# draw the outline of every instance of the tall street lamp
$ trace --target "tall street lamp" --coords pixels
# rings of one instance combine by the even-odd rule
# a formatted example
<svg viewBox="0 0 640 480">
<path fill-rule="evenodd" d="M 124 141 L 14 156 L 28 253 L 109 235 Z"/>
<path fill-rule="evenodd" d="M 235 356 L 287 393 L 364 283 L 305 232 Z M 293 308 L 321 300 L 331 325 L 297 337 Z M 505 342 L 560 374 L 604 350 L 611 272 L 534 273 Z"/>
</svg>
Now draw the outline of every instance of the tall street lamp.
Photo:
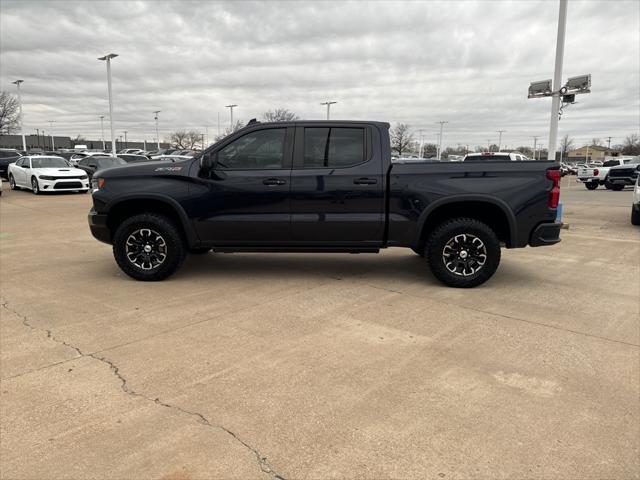
<svg viewBox="0 0 640 480">
<path fill-rule="evenodd" d="M 101 132 L 102 150 L 104 151 L 106 149 L 104 137 L 104 127 L 103 123 L 104 115 L 100 115 L 99 117 L 101 122 Z"/>
<path fill-rule="evenodd" d="M 112 155 L 115 156 L 116 154 L 116 138 L 114 133 L 113 118 L 113 101 L 112 97 L 111 74 L 111 60 L 119 55 L 111 53 L 101 57 L 97 58 L 102 61 L 106 61 L 107 71 L 108 88 L 109 106 L 109 115 L 111 136 L 112 150 Z"/>
<path fill-rule="evenodd" d="M 434 122 L 440 124 L 439 145 L 438 144 L 437 160 L 440 161 L 441 159 L 442 148 L 443 128 L 444 124 L 448 123 L 448 121 L 437 121 L 439 122 Z"/>
<path fill-rule="evenodd" d="M 230 109 L 230 127 L 232 133 L 233 131 L 234 126 L 233 117 L 233 109 L 239 105 L 235 104 L 230 104 L 225 107 Z"/>
<path fill-rule="evenodd" d="M 326 105 L 327 109 L 327 120 L 331 119 L 330 118 L 330 106 L 333 104 L 339 103 L 336 101 L 324 101 L 326 102 L 322 102 L 321 105 Z"/>
<path fill-rule="evenodd" d="M 158 152 L 160 149 L 159 133 L 158 122 L 158 114 L 162 111 L 158 111 L 160 110 L 152 112 L 154 113 L 155 124 L 156 132 L 157 146 Z"/>
<path fill-rule="evenodd" d="M 47 121 L 49 122 L 51 128 L 50 135 L 51 139 L 51 143 L 52 147 L 51 150 L 55 150 L 55 144 L 53 132 L 53 123 L 56 121 L 52 120 Z"/>
<path fill-rule="evenodd" d="M 21 79 L 11 82 L 17 86 L 17 90 L 19 105 L 20 128 L 21 134 L 22 136 L 23 150 L 26 151 L 26 140 L 24 132 L 23 117 L 22 99 L 21 98 L 20 84 L 25 81 Z"/>
</svg>

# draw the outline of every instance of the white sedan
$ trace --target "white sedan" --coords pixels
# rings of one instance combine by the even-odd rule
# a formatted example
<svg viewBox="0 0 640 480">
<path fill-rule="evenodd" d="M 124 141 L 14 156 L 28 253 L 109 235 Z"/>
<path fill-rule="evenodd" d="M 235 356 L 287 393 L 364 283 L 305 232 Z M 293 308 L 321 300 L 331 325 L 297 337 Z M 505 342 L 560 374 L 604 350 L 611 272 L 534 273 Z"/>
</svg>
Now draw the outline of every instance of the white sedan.
<svg viewBox="0 0 640 480">
<path fill-rule="evenodd" d="M 12 190 L 23 188 L 31 189 L 34 194 L 49 191 L 75 191 L 88 192 L 90 187 L 87 173 L 82 170 L 70 166 L 64 158 L 52 156 L 26 156 L 9 165 L 8 170 L 9 183 Z"/>
</svg>

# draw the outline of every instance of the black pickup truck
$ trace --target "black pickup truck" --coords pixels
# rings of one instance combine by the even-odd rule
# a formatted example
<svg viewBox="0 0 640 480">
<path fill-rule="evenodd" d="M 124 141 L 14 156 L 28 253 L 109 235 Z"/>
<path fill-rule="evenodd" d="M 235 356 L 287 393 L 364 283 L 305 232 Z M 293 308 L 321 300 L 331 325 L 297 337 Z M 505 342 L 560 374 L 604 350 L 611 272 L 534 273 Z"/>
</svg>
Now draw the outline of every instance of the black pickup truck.
<svg viewBox="0 0 640 480">
<path fill-rule="evenodd" d="M 281 123 L 252 123 L 217 143 L 197 157 L 173 164 L 151 162 L 97 171 L 92 180 L 94 205 L 88 216 L 91 233 L 99 240 L 113 245 L 114 256 L 121 269 L 134 279 L 151 281 L 165 279 L 179 268 L 187 253 L 226 252 L 322 252 L 375 253 L 386 247 L 407 247 L 426 259 L 435 277 L 453 287 L 472 287 L 487 281 L 498 268 L 502 245 L 508 248 L 551 245 L 559 242 L 560 223 L 556 222 L 560 174 L 558 163 L 542 161 L 516 162 L 492 161 L 472 163 L 392 163 L 387 123 L 350 121 L 301 121 Z"/>
</svg>

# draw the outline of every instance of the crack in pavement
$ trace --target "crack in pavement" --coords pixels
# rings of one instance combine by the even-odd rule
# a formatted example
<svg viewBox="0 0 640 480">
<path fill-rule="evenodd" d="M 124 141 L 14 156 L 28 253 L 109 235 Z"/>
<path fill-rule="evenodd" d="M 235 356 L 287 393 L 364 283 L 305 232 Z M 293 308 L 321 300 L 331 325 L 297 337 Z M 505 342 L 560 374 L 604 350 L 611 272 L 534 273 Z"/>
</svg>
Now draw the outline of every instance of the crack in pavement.
<svg viewBox="0 0 640 480">
<path fill-rule="evenodd" d="M 269 475 L 275 480 L 286 480 L 284 476 L 278 473 L 265 456 L 260 451 L 243 440 L 233 431 L 221 425 L 214 424 L 205 416 L 198 412 L 185 409 L 181 407 L 164 402 L 159 397 L 153 398 L 136 391 L 129 386 L 126 378 L 121 374 L 118 366 L 111 360 L 106 357 L 97 355 L 95 352 L 84 352 L 78 347 L 56 337 L 52 330 L 42 327 L 37 327 L 32 324 L 27 316 L 17 311 L 9 306 L 8 302 L 3 301 L 0 305 L 5 309 L 22 319 L 22 324 L 33 331 L 38 331 L 46 333 L 48 339 L 60 344 L 75 351 L 77 355 L 74 359 L 85 357 L 89 357 L 107 365 L 115 377 L 120 381 L 122 391 L 131 396 L 141 398 L 162 407 L 176 411 L 195 418 L 200 424 L 210 428 L 222 431 L 230 436 L 248 450 L 254 455 L 262 472 Z"/>
</svg>

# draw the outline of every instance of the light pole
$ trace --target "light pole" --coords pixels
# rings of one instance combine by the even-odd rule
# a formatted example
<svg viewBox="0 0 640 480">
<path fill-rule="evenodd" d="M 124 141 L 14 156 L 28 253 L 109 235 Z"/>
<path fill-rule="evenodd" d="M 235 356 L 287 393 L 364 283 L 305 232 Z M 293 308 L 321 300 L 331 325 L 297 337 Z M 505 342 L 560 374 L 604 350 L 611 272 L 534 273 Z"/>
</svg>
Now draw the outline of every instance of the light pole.
<svg viewBox="0 0 640 480">
<path fill-rule="evenodd" d="M 102 149 L 103 151 L 106 150 L 105 142 L 104 137 L 104 127 L 103 123 L 104 115 L 100 115 L 99 117 L 101 122 L 101 131 Z"/>
<path fill-rule="evenodd" d="M 234 126 L 233 117 L 233 109 L 239 105 L 235 104 L 230 104 L 225 107 L 230 109 L 230 128 L 232 134 Z"/>
<path fill-rule="evenodd" d="M 26 153 L 26 140 L 24 132 L 23 117 L 23 112 L 22 101 L 21 97 L 20 84 L 25 81 L 21 79 L 11 82 L 17 86 L 17 90 L 19 105 L 20 128 L 22 137 L 23 149 Z"/>
<path fill-rule="evenodd" d="M 114 157 L 116 154 L 116 139 L 114 131 L 113 120 L 113 101 L 112 97 L 111 74 L 111 60 L 119 55 L 111 53 L 101 57 L 97 58 L 102 61 L 106 61 L 107 71 L 108 88 L 109 106 L 109 114 L 111 137 L 112 149 L 111 153 Z"/>
<path fill-rule="evenodd" d="M 158 123 L 158 114 L 162 111 L 153 111 L 154 115 L 156 132 L 157 145 L 157 149 L 160 150 L 159 132 Z"/>
<path fill-rule="evenodd" d="M 52 147 L 51 150 L 55 151 L 55 142 L 53 132 L 53 123 L 56 121 L 52 120 L 47 121 L 49 122 L 51 128 L 50 135 L 51 139 L 51 143 Z"/>
<path fill-rule="evenodd" d="M 321 105 L 326 105 L 327 109 L 327 120 L 331 119 L 330 118 L 330 106 L 333 104 L 339 103 L 336 101 L 324 101 L 326 102 L 322 102 Z"/>
<path fill-rule="evenodd" d="M 501 151 L 501 147 L 502 133 L 507 131 L 503 130 L 500 130 L 496 132 L 499 133 L 498 151 L 499 152 Z"/>
<path fill-rule="evenodd" d="M 565 38 L 567 10 L 567 0 L 559 0 L 559 13 L 555 65 L 553 87 L 552 105 L 551 112 L 547 160 L 555 160 L 558 129 L 559 113 L 561 95 L 560 90 L 562 87 L 561 83 Z"/>
<path fill-rule="evenodd" d="M 124 140 L 125 138 L 124 143 L 125 143 L 124 148 L 126 149 L 128 147 L 127 136 L 128 131 L 123 131 L 124 135 Z"/>
<path fill-rule="evenodd" d="M 434 122 L 440 124 L 439 144 L 438 145 L 437 160 L 440 161 L 441 159 L 442 148 L 443 128 L 444 124 L 448 123 L 448 121 L 437 121 L 439 122 Z"/>
<path fill-rule="evenodd" d="M 421 130 L 418 130 L 420 134 L 420 138 L 419 153 L 419 157 L 422 158 L 423 152 L 423 135 L 424 129 L 419 129 Z"/>
<path fill-rule="evenodd" d="M 534 140 L 533 149 L 533 158 L 535 161 L 536 157 L 536 150 L 537 138 L 538 140 L 539 136 L 532 136 Z"/>
</svg>

